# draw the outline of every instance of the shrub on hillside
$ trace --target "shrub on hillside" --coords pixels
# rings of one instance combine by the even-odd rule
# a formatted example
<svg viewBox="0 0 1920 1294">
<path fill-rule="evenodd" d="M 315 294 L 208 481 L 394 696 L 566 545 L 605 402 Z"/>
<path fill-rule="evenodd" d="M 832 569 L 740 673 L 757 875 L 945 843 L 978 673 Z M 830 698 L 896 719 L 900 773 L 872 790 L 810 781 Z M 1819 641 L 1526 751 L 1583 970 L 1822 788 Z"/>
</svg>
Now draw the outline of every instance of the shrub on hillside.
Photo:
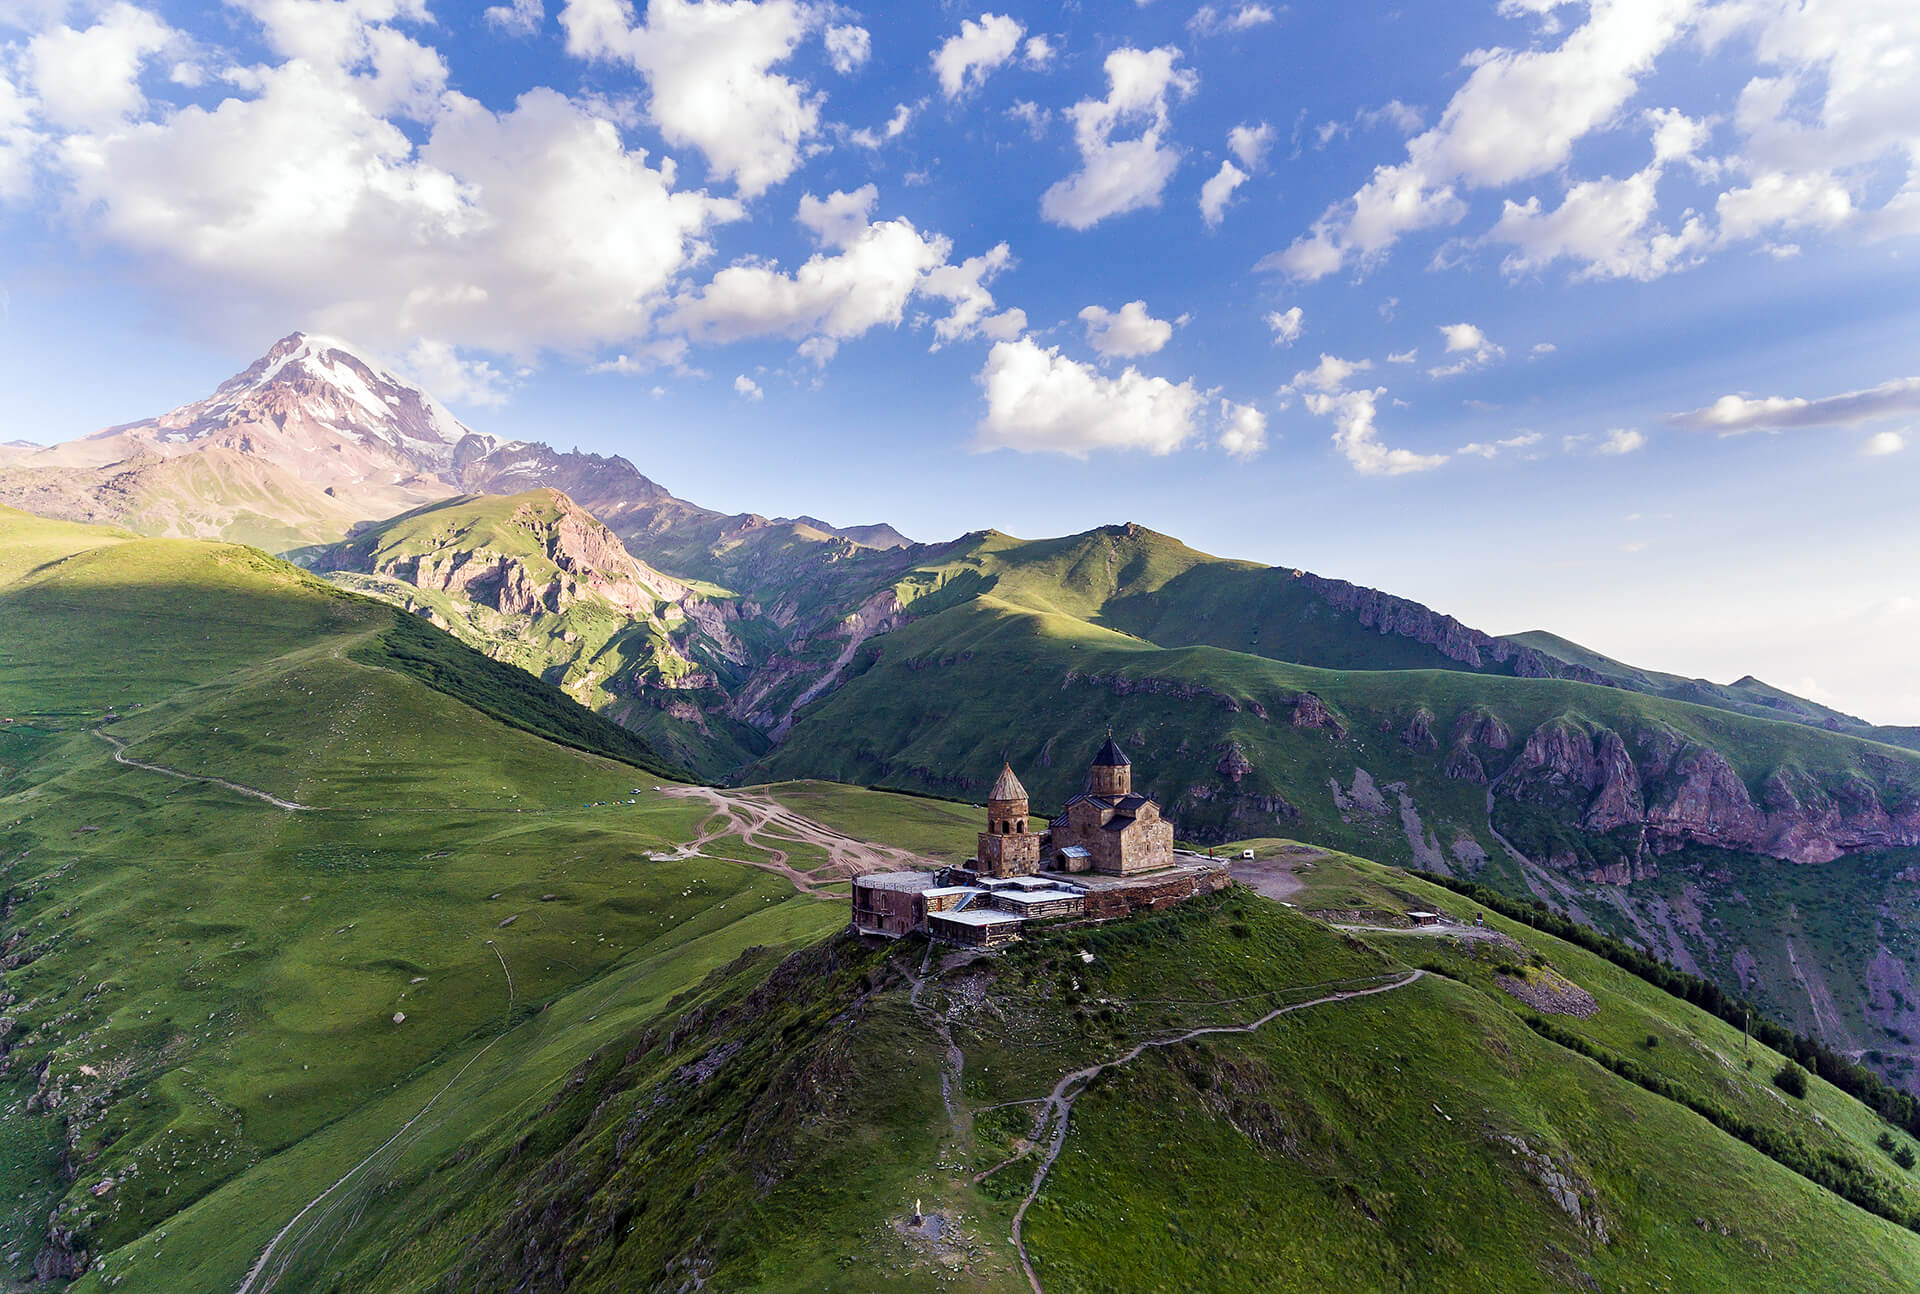
<svg viewBox="0 0 1920 1294">
<path fill-rule="evenodd" d="M 1913 1148 L 1909 1145 L 1901 1145 L 1894 1153 L 1893 1157 L 1896 1164 L 1903 1169 L 1910 1170 L 1914 1167 L 1916 1156 Z"/>
<path fill-rule="evenodd" d="M 1806 1071 L 1793 1061 L 1786 1061 L 1775 1074 L 1773 1080 L 1775 1085 L 1783 1091 L 1796 1098 L 1803 1099 L 1807 1096 L 1808 1084 Z"/>
</svg>

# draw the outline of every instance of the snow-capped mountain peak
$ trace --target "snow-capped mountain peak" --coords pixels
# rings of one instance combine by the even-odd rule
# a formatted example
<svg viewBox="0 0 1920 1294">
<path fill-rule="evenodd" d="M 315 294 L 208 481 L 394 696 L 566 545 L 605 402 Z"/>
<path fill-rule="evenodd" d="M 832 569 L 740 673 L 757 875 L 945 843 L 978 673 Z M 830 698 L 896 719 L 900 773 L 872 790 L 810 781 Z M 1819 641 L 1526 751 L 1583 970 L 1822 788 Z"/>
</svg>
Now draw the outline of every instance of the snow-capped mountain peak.
<svg viewBox="0 0 1920 1294">
<path fill-rule="evenodd" d="M 258 422 L 264 412 L 284 429 L 289 416 L 295 415 L 354 439 L 375 438 L 410 456 L 438 465 L 450 457 L 453 447 L 473 433 L 427 392 L 400 377 L 369 354 L 338 338 L 298 332 L 283 337 L 249 368 L 224 382 L 209 399 L 179 408 L 160 420 L 165 440 L 197 439 L 242 422 Z"/>
</svg>

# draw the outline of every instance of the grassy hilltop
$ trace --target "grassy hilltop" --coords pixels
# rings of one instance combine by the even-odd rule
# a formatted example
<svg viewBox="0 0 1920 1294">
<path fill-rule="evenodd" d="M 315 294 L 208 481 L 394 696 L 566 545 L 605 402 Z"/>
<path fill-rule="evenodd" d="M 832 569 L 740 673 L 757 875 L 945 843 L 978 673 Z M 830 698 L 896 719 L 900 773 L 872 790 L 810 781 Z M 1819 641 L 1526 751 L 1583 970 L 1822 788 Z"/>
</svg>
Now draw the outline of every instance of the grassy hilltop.
<svg viewBox="0 0 1920 1294">
<path fill-rule="evenodd" d="M 690 1280 L 736 1290 L 1026 1289 L 1012 1223 L 1031 1193 L 1020 1239 L 1045 1290 L 1490 1288 L 1893 1291 L 1920 1267 L 1920 1235 L 1844 1200 L 1697 1115 L 1680 1096 L 1765 1126 L 1818 1162 L 1848 1164 L 1888 1210 L 1920 1220 L 1920 1187 L 1874 1142 L 1880 1125 L 1847 1097 L 1817 1082 L 1797 1101 L 1771 1085 L 1780 1057 L 1584 951 L 1493 917 L 1502 941 L 1460 945 L 1409 932 L 1348 937 L 1243 890 L 1106 928 L 1046 934 L 1004 957 L 922 976 L 922 944 L 870 951 L 836 937 L 786 959 L 750 953 L 588 1056 L 530 1118 L 482 1117 L 465 1140 L 424 1145 L 350 1227 L 332 1219 L 285 1268 L 288 1287 L 371 1291 L 430 1287 L 610 1290 L 682 1288 Z M 1364 905 L 1376 921 L 1415 903 L 1471 914 L 1473 905 L 1362 861 L 1327 855 L 1302 902 Z M 213 1196 L 175 1221 L 164 1244 L 138 1243 L 112 1258 L 134 1281 L 216 1229 L 225 1198 Z M 1506 975 L 1590 991 L 1595 1015 L 1544 1017 L 1566 1042 L 1528 1026 L 1535 1013 L 1499 986 Z M 1073 1069 L 1117 1061 L 1074 1096 L 1059 1156 L 1034 1186 L 1054 1126 L 1035 1137 L 1037 1105 Z M 1596 1065 L 1581 1050 L 1630 1058 L 1666 1095 Z M 1173 1041 L 1195 1028 L 1236 1026 L 1294 1006 L 1259 1029 Z"/>
<path fill-rule="evenodd" d="M 759 871 L 696 859 L 652 864 L 646 854 L 691 837 L 700 811 L 651 792 L 667 767 L 637 739 L 530 679 L 381 604 L 349 595 L 252 549 L 160 540 L 6 514 L 0 525 L 0 909 L 4 909 L 5 1113 L 0 1152 L 9 1184 L 0 1253 L 102 1253 L 155 1232 L 198 1199 L 229 1191 L 215 1234 L 178 1254 L 204 1288 L 229 1288 L 292 1211 L 392 1134 L 400 1119 L 461 1071 L 509 1109 L 536 1096 L 630 1012 L 646 1013 L 750 945 L 793 946 L 841 923 L 840 912 Z M 454 1113 L 444 1104 L 414 1128 L 421 1138 Z M 120 764 L 105 733 L 147 768 Z M 284 809 L 234 786 L 306 807 Z M 513 1073 L 486 1068 L 510 1053 Z"/>
</svg>

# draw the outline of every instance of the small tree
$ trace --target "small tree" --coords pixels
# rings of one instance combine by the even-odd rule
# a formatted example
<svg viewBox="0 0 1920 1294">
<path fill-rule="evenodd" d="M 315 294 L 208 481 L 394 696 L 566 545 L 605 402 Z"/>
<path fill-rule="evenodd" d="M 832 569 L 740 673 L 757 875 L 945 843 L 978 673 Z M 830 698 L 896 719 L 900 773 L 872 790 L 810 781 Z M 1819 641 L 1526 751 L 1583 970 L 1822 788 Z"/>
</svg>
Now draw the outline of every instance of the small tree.
<svg viewBox="0 0 1920 1294">
<path fill-rule="evenodd" d="M 1783 1064 L 1774 1076 L 1773 1080 L 1776 1086 L 1791 1096 L 1802 1099 L 1806 1097 L 1808 1090 L 1807 1073 L 1800 1065 L 1790 1060 Z"/>
<path fill-rule="evenodd" d="M 1884 1129 L 1877 1135 L 1876 1144 L 1880 1149 L 1891 1154 L 1895 1149 L 1895 1142 L 1890 1132 Z"/>
<path fill-rule="evenodd" d="M 1916 1161 L 1915 1153 L 1911 1145 L 1901 1144 L 1894 1153 L 1893 1158 L 1897 1165 L 1903 1169 L 1909 1170 L 1913 1168 Z"/>
</svg>

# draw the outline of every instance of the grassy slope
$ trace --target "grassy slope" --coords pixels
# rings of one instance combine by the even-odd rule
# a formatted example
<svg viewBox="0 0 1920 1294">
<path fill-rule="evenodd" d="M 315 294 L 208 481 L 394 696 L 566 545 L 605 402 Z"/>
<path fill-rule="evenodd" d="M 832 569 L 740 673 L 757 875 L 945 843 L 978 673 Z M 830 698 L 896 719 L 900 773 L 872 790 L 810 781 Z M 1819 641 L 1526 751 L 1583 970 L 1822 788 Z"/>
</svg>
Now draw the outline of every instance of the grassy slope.
<svg viewBox="0 0 1920 1294">
<path fill-rule="evenodd" d="M 1135 758 L 1137 778 L 1193 840 L 1292 834 L 1394 862 L 1415 857 L 1398 790 L 1403 784 L 1425 844 L 1443 864 L 1523 895 L 1532 884 L 1490 832 L 1485 787 L 1444 775 L 1451 732 L 1462 715 L 1497 715 L 1514 735 L 1506 751 L 1476 748 L 1489 776 L 1498 776 L 1536 726 L 1559 719 L 1627 734 L 1662 729 L 1725 752 L 1758 801 L 1775 769 L 1831 787 L 1859 778 L 1886 788 L 1890 802 L 1920 784 L 1920 763 L 1909 753 L 1847 736 L 1614 689 L 1567 682 L 1471 675 L 1456 670 L 1338 671 L 1305 668 L 1209 647 L 1163 650 L 1064 613 L 1042 613 L 1000 601 L 998 587 L 881 638 L 842 688 L 808 709 L 785 743 L 756 767 L 762 777 L 815 776 L 979 798 L 1007 754 L 1044 812 L 1078 789 L 1094 744 L 1110 723 Z M 1762 1000 L 1778 1015 L 1901 1078 L 1920 1029 L 1920 1001 L 1886 960 L 1920 967 L 1920 925 L 1899 875 L 1920 861 L 1920 851 L 1896 850 L 1810 871 L 1727 851 L 1694 848 L 1660 859 L 1660 876 L 1631 886 L 1574 887 L 1573 903 L 1586 919 Z M 1603 854 L 1609 844 L 1546 812 L 1500 801 L 1502 829 L 1536 858 L 1564 849 Z M 1824 971 L 1835 1002 L 1823 1031 L 1786 951 L 1791 935 L 1802 963 Z M 1295 696 L 1319 696 L 1346 725 L 1346 737 L 1291 724 Z M 1330 782 L 1350 791 L 1358 767 L 1382 787 L 1380 809 L 1337 804 Z M 1411 748 L 1401 736 L 1419 710 L 1430 714 L 1437 748 Z M 1234 780 L 1231 751 L 1251 766 Z"/>
<path fill-rule="evenodd" d="M 442 639 L 421 653 L 416 623 L 244 548 L 157 540 L 0 514 L 0 549 L 10 580 L 0 597 L 0 759 L 0 886 L 8 916 L 6 1133 L 0 1153 L 10 1172 L 0 1255 L 45 1242 L 48 1205 L 64 1194 L 61 1221 L 87 1249 L 112 1249 L 172 1223 L 195 1200 L 249 1177 L 192 1248 L 211 1288 L 226 1288 L 292 1209 L 391 1133 L 403 1112 L 503 1029 L 542 1025 L 490 1050 L 500 1098 L 531 1091 L 597 1045 L 605 1025 L 541 1006 L 600 997 L 643 1012 L 751 944 L 792 945 L 841 923 L 838 906 L 796 898 L 776 877 L 709 862 L 648 863 L 645 852 L 693 836 L 699 810 L 632 789 L 657 777 L 621 759 L 645 757 L 629 735 L 549 694 L 519 695 L 520 675 Z M 138 760 L 259 787 L 319 808 L 293 814 L 215 786 L 120 765 L 90 730 L 115 713 L 114 731 Z M 395 630 L 435 677 L 431 688 L 394 663 Z M 467 1107 L 448 1102 L 439 1135 L 460 1138 Z M 77 1182 L 54 1171 L 56 1145 L 79 1167 Z M 86 1189 L 109 1177 L 118 1183 L 97 1199 Z"/>
<path fill-rule="evenodd" d="M 1243 892 L 1090 931 L 1065 931 L 935 981 L 923 1003 L 946 1016 L 964 1056 L 960 1127 L 943 1107 L 933 1017 L 907 1002 L 913 943 L 874 952 L 838 941 L 802 953 L 762 988 L 763 961 L 730 968 L 653 1020 L 607 1039 L 532 1119 L 504 1104 L 466 1145 L 422 1148 L 318 1271 L 294 1268 L 315 1289 L 515 1288 L 584 1291 L 676 1288 L 692 1278 L 737 1290 L 1024 1290 L 1006 1235 L 1033 1161 L 992 1171 L 1026 1129 L 1028 1100 L 1070 1068 L 1199 1023 L 1235 1021 L 1320 994 L 1325 980 L 1393 975 L 1409 961 L 1451 959 L 1453 979 L 1430 977 L 1394 994 L 1300 1011 L 1260 1031 L 1156 1049 L 1096 1082 L 1075 1107 L 1066 1147 L 1026 1224 L 1047 1290 L 1563 1289 L 1590 1274 L 1602 1288 L 1893 1290 L 1920 1264 L 1920 1237 L 1857 1210 L 1669 1102 L 1532 1033 L 1480 961 L 1397 935 L 1354 941 Z M 1745 1071 L 1717 1078 L 1718 1057 L 1736 1045 L 1719 1023 L 1547 937 L 1512 932 L 1602 1000 L 1595 1036 L 1662 1033 L 1645 1062 L 1679 1081 L 1765 1089 Z M 1818 1083 L 1806 1106 L 1781 1104 L 1779 1117 L 1802 1136 L 1825 1137 L 1901 1176 L 1871 1145 L 1871 1116 Z M 1355 859 L 1347 880 L 1394 902 L 1446 902 L 1438 893 Z M 1557 1205 L 1540 1178 L 1550 1165 L 1604 1221 L 1605 1240 Z M 915 1200 L 947 1225 L 947 1253 L 899 1231 Z"/>
<path fill-rule="evenodd" d="M 1920 749 L 1920 728 L 1875 726 L 1855 717 L 1770 686 L 1750 676 L 1726 685 L 1633 667 L 1546 631 L 1532 631 L 1509 636 L 1514 640 L 1560 660 L 1590 669 L 1623 687 L 1680 700 L 1719 707 L 1754 716 L 1815 725 L 1912 749 Z"/>
<path fill-rule="evenodd" d="M 444 565 L 481 554 L 520 564 L 532 585 L 543 586 L 561 575 L 535 526 L 552 527 L 561 517 L 562 506 L 553 490 L 537 490 L 510 496 L 464 496 L 431 504 L 370 528 L 347 543 L 301 553 L 302 561 L 324 567 L 345 566 L 328 577 L 336 584 L 426 616 L 468 645 L 558 687 L 594 711 L 616 719 L 668 758 L 706 778 L 718 778 L 764 751 L 765 743 L 757 732 L 717 714 L 691 724 L 637 698 L 630 687 L 616 686 L 616 680 L 674 680 L 703 665 L 730 682 L 738 667 L 714 654 L 695 635 L 691 664 L 668 635 L 682 623 L 680 608 L 663 602 L 651 614 L 635 618 L 596 597 L 584 596 L 560 611 L 511 616 L 462 597 L 373 572 L 424 557 Z"/>
<path fill-rule="evenodd" d="M 1109 722 L 1128 744 L 1142 774 L 1196 836 L 1252 825 L 1231 818 L 1237 802 L 1277 793 L 1299 810 L 1315 838 L 1350 844 L 1373 827 L 1341 819 L 1326 785 L 1330 776 L 1348 780 L 1357 761 L 1382 782 L 1417 779 L 1423 810 L 1431 799 L 1444 820 L 1460 799 L 1458 828 L 1485 840 L 1484 788 L 1448 785 L 1439 774 L 1446 739 L 1458 716 L 1485 711 L 1502 719 L 1516 737 L 1503 757 L 1511 758 L 1529 731 L 1553 718 L 1572 716 L 1622 730 L 1659 726 L 1724 751 L 1752 787 L 1784 765 L 1830 781 L 1869 771 L 1920 782 L 1920 759 L 1855 739 L 1608 688 L 1561 681 L 1508 679 L 1446 671 L 1336 671 L 1293 665 L 1211 647 L 1165 650 L 1063 613 L 1038 612 L 1002 601 L 995 590 L 915 622 L 881 640 L 862 672 L 813 707 L 762 767 L 777 777 L 810 768 L 839 781 L 888 781 L 918 789 L 969 791 L 990 781 L 1005 750 L 1039 803 L 1055 804 L 1079 788 L 1086 758 Z M 1346 723 L 1346 739 L 1289 722 L 1296 697 L 1307 691 L 1319 697 Z M 1410 719 L 1424 708 L 1443 748 L 1415 750 L 1400 739 Z M 1231 786 L 1215 767 L 1229 742 L 1240 746 L 1255 768 Z M 1209 797 L 1177 800 L 1171 790 L 1212 787 Z M 1056 735 L 1078 737 L 1088 750 L 1053 742 Z"/>
<path fill-rule="evenodd" d="M 974 576 L 999 601 L 1043 613 L 1065 615 L 1163 647 L 1215 646 L 1280 660 L 1343 669 L 1467 668 L 1426 644 L 1366 629 L 1351 614 L 1335 610 L 1298 583 L 1291 570 L 1216 558 L 1144 528 L 1109 527 L 1069 537 L 1028 542 L 993 531 L 956 545 L 917 572 L 920 582 L 941 585 Z"/>
</svg>

